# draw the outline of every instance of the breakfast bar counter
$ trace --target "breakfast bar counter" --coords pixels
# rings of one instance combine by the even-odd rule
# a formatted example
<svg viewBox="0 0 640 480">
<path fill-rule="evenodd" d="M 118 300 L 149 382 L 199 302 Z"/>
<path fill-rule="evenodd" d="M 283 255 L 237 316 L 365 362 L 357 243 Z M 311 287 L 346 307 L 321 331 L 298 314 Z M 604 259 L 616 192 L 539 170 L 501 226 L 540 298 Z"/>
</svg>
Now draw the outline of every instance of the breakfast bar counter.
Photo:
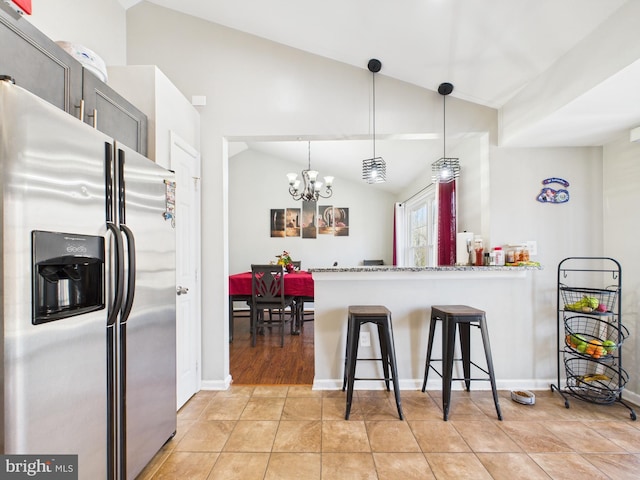
<svg viewBox="0 0 640 480">
<path fill-rule="evenodd" d="M 457 304 L 468 305 L 485 311 L 490 338 L 498 389 L 528 388 L 533 389 L 548 388 L 555 374 L 556 331 L 555 326 L 555 296 L 542 304 L 535 299 L 533 286 L 538 266 L 492 266 L 484 267 L 462 266 L 417 268 L 411 267 L 374 266 L 370 267 L 353 267 L 311 268 L 315 284 L 315 319 L 314 326 L 315 348 L 314 389 L 340 389 L 342 384 L 346 340 L 347 310 L 350 305 L 384 305 L 391 311 L 400 384 L 401 389 L 416 390 L 421 387 L 424 370 L 431 305 Z M 371 347 L 360 345 L 360 356 L 372 358 L 378 356 L 376 332 L 371 328 Z M 364 377 L 380 377 L 378 362 L 367 362 L 357 374 Z M 427 389 L 441 389 L 441 379 L 434 375 L 429 378 Z M 383 382 L 364 382 L 359 382 L 358 388 L 366 389 L 382 388 Z M 436 332 L 433 358 L 440 358 L 440 333 Z M 472 359 L 483 352 L 481 342 L 472 343 Z M 472 389 L 490 388 L 481 384 Z M 452 389 L 460 389 L 461 385 L 453 385 Z"/>
</svg>

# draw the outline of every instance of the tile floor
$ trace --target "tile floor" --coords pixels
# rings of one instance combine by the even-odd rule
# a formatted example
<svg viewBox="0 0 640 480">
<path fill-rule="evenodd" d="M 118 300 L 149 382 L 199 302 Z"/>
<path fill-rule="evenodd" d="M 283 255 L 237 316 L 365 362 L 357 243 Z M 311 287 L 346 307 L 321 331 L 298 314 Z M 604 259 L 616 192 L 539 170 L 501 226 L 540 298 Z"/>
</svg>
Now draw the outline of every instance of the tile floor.
<svg viewBox="0 0 640 480">
<path fill-rule="evenodd" d="M 559 394 L 548 391 L 536 392 L 536 405 L 526 406 L 514 403 L 507 392 L 499 392 L 504 421 L 498 421 L 490 391 L 455 391 L 448 421 L 442 421 L 441 392 L 401 391 L 405 421 L 399 421 L 392 391 L 357 391 L 349 422 L 344 420 L 345 394 L 340 391 L 314 391 L 308 386 L 233 386 L 227 391 L 201 391 L 178 412 L 178 433 L 156 456 L 138 478 L 142 480 L 295 479 L 307 480 L 320 479 L 403 479 L 495 479 L 524 480 L 549 479 L 640 479 L 640 421 L 632 421 L 626 408 L 619 404 L 595 405 L 574 399 L 567 410 Z"/>
</svg>

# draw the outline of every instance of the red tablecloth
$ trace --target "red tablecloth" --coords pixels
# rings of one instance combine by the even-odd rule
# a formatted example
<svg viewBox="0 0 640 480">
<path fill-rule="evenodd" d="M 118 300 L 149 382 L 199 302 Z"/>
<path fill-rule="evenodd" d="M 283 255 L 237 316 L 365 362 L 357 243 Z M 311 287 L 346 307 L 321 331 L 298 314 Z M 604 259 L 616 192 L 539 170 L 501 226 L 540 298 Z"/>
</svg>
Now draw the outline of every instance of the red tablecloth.
<svg viewBox="0 0 640 480">
<path fill-rule="evenodd" d="M 284 283 L 285 295 L 314 297 L 314 283 L 312 274 L 306 271 L 297 271 L 299 272 L 285 274 L 284 279 Z M 244 295 L 251 296 L 251 272 L 245 272 L 229 276 L 229 296 Z"/>
</svg>

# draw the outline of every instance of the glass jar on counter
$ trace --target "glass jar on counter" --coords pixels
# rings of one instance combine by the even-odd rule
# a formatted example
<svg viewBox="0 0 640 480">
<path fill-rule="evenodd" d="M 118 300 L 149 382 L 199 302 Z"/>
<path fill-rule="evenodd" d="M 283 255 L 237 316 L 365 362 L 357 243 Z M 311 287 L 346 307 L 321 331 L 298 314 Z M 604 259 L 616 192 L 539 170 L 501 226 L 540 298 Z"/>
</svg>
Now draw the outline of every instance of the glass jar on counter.
<svg viewBox="0 0 640 480">
<path fill-rule="evenodd" d="M 483 241 L 481 237 L 476 236 L 474 239 L 475 262 L 475 266 L 484 266 L 484 252 Z"/>
</svg>

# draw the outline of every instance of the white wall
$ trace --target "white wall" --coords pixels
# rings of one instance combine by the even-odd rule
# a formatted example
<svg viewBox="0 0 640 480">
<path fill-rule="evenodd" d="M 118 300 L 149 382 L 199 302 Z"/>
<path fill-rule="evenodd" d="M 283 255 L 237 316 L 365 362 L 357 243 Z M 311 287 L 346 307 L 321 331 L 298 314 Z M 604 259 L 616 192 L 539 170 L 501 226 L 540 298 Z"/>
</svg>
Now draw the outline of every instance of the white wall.
<svg viewBox="0 0 640 480">
<path fill-rule="evenodd" d="M 622 321 L 629 331 L 630 335 L 623 347 L 623 367 L 630 373 L 630 380 L 627 386 L 628 391 L 636 393 L 635 401 L 640 403 L 640 258 L 638 254 L 638 244 L 640 216 L 637 211 L 640 206 L 640 143 L 630 143 L 627 135 L 617 141 L 605 146 L 603 175 L 604 181 L 604 209 L 601 217 L 596 219 L 604 233 L 604 251 L 606 255 L 617 259 L 622 264 Z"/>
<path fill-rule="evenodd" d="M 28 17 L 29 21 L 54 41 L 68 41 L 82 45 L 92 50 L 103 59 L 106 65 L 126 65 L 126 12 L 117 0 L 32 0 L 32 15 Z"/>
<path fill-rule="evenodd" d="M 229 271 L 233 273 L 248 271 L 251 263 L 268 263 L 276 260 L 275 256 L 286 249 L 294 260 L 301 260 L 303 269 L 331 266 L 336 260 L 340 266 L 357 266 L 366 258 L 382 258 L 386 264 L 392 264 L 392 235 L 394 199 L 392 195 L 368 187 L 363 183 L 352 183 L 338 177 L 335 181 L 334 193 L 331 198 L 318 201 L 318 206 L 327 205 L 349 208 L 349 236 L 318 235 L 315 239 L 298 237 L 270 238 L 269 210 L 276 208 L 302 208 L 302 202 L 293 200 L 289 194 L 286 173 L 293 172 L 300 174 L 300 165 L 248 150 L 230 158 L 229 167 Z M 331 173 L 322 170 L 320 166 L 312 165 L 320 169 L 320 176 Z"/>
<path fill-rule="evenodd" d="M 170 168 L 170 132 L 175 133 L 185 142 L 199 152 L 200 147 L 200 120 L 198 111 L 167 77 L 162 71 L 155 66 L 145 65 L 137 66 L 116 66 L 108 68 L 110 85 L 148 116 L 148 149 L 147 156 L 166 168 Z"/>
</svg>

